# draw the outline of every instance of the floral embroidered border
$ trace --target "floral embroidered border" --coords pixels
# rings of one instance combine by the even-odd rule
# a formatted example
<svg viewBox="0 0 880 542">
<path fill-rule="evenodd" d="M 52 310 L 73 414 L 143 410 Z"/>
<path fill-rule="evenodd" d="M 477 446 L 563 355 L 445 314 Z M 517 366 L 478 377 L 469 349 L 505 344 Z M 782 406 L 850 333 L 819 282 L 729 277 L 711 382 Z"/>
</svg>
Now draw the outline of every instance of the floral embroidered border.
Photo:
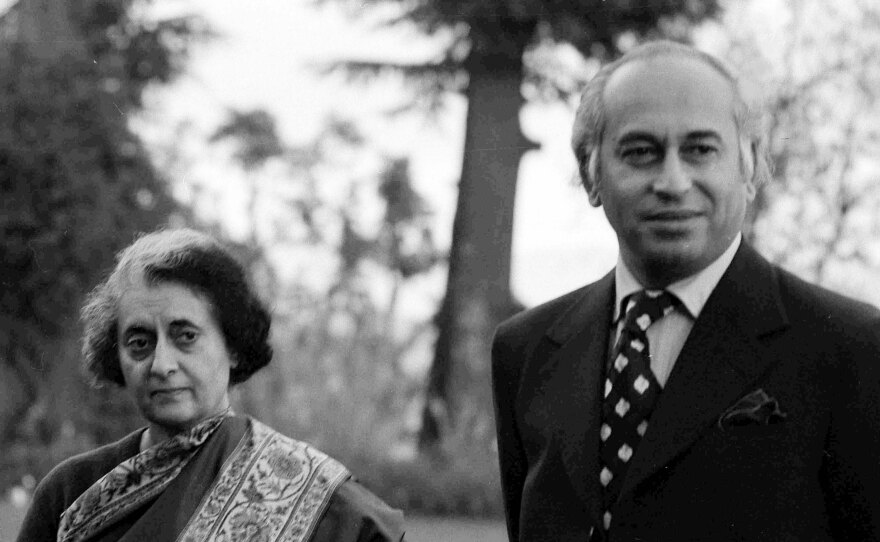
<svg viewBox="0 0 880 542">
<path fill-rule="evenodd" d="M 121 463 L 93 484 L 62 513 L 57 538 L 57 542 L 77 542 L 90 538 L 118 519 L 162 492 L 180 472 L 207 439 L 231 413 L 226 411 L 221 414 L 205 420 L 186 433 L 178 435 L 156 446 L 150 448 Z"/>
<path fill-rule="evenodd" d="M 178 539 L 183 542 L 200 542 L 208 540 L 219 542 L 246 540 L 254 542 L 305 542 L 311 537 L 333 493 L 351 475 L 344 466 L 311 446 L 287 437 L 252 419 L 249 430 L 223 469 L 214 486 Z"/>
</svg>

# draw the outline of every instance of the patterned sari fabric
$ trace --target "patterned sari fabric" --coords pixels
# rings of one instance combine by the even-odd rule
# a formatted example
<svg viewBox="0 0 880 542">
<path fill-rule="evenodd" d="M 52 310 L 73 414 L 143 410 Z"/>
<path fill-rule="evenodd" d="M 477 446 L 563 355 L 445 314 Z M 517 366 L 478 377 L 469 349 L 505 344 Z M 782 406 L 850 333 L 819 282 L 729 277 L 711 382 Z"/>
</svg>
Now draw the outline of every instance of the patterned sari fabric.
<svg viewBox="0 0 880 542">
<path fill-rule="evenodd" d="M 78 542 L 88 540 L 115 519 L 139 508 L 163 491 L 188 463 L 198 450 L 229 414 L 228 411 L 199 423 L 188 432 L 177 435 L 158 445 L 150 448 L 123 462 L 100 479 L 74 501 L 62 515 L 57 538 L 58 542 Z"/>
<path fill-rule="evenodd" d="M 177 541 L 227 541 L 244 540 L 264 542 L 308 541 L 313 533 L 333 493 L 350 475 L 344 466 L 308 445 L 286 437 L 252 419 L 247 421 L 247 428 L 228 455 L 213 483 L 202 498 L 186 524 L 172 534 Z M 157 508 L 166 496 L 177 503 L 180 495 L 161 495 L 170 485 L 178 491 L 180 487 L 187 488 L 186 476 L 195 470 L 184 468 L 203 445 L 212 446 L 209 438 L 230 414 L 224 414 L 203 422 L 188 432 L 147 450 L 121 463 L 84 492 L 63 514 L 57 537 L 58 542 L 86 542 L 100 539 L 103 530 L 131 514 L 142 512 L 142 507 Z M 135 537 L 143 526 L 137 521 L 123 538 Z M 182 479 L 172 484 L 179 474 Z"/>
<path fill-rule="evenodd" d="M 289 438 L 252 419 L 250 433 L 245 440 L 246 444 L 235 453 L 209 495 L 178 540 L 186 542 L 246 540 L 256 542 L 303 542 L 310 539 L 335 489 L 351 476 L 346 468 L 328 456 L 304 443 Z"/>
</svg>

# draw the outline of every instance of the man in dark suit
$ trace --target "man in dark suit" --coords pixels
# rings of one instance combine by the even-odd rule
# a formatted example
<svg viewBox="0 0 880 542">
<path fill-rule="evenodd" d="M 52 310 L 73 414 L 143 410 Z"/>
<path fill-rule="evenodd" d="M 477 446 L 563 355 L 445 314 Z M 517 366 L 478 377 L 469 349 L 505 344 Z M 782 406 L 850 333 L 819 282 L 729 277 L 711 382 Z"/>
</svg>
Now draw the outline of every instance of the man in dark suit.
<svg viewBox="0 0 880 542">
<path fill-rule="evenodd" d="M 509 535 L 512 541 L 830 541 L 878 540 L 880 531 L 880 310 L 805 282 L 766 261 L 741 239 L 746 210 L 767 172 L 759 123 L 755 123 L 733 76 L 717 59 L 686 46 L 658 41 L 641 46 L 601 70 L 585 89 L 574 126 L 573 145 L 590 203 L 602 207 L 617 236 L 621 252 L 616 267 L 601 280 L 518 315 L 499 325 L 493 345 L 493 385 L 501 472 Z"/>
</svg>

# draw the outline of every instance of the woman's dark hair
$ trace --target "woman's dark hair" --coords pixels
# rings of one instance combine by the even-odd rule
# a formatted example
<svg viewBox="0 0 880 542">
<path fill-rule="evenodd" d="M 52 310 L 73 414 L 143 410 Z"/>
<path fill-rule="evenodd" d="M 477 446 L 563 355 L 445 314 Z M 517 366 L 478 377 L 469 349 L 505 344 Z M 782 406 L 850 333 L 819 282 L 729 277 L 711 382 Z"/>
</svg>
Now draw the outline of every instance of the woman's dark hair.
<svg viewBox="0 0 880 542">
<path fill-rule="evenodd" d="M 231 355 L 236 364 L 230 371 L 230 384 L 245 382 L 252 374 L 269 363 L 273 354 L 268 339 L 271 317 L 249 285 L 244 269 L 218 241 L 208 235 L 189 229 L 168 229 L 146 234 L 118 253 L 116 267 L 88 296 L 81 312 L 84 329 L 82 350 L 84 367 L 97 383 L 111 382 L 124 386 L 117 345 L 119 301 L 126 289 L 141 280 L 147 284 L 174 283 L 186 286 L 207 297 Z"/>
</svg>

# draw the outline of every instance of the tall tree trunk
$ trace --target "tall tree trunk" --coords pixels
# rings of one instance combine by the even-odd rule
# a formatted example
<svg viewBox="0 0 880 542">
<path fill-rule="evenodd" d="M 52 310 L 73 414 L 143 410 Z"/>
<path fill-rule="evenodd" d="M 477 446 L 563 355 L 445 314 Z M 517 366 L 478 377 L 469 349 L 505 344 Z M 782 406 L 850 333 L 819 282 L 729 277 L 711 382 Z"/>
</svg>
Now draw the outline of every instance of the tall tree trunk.
<svg viewBox="0 0 880 542">
<path fill-rule="evenodd" d="M 514 205 L 517 177 L 521 156 L 534 146 L 521 132 L 519 114 L 524 101 L 521 91 L 523 76 L 522 56 L 524 44 L 517 54 L 472 55 L 468 62 L 469 79 L 464 156 L 450 250 L 446 294 L 437 318 L 438 334 L 433 364 L 430 371 L 419 446 L 424 450 L 433 448 L 448 431 L 462 432 L 463 437 L 480 439 L 492 434 L 489 370 L 490 343 L 495 326 L 517 307 L 510 290 L 511 251 Z"/>
</svg>

